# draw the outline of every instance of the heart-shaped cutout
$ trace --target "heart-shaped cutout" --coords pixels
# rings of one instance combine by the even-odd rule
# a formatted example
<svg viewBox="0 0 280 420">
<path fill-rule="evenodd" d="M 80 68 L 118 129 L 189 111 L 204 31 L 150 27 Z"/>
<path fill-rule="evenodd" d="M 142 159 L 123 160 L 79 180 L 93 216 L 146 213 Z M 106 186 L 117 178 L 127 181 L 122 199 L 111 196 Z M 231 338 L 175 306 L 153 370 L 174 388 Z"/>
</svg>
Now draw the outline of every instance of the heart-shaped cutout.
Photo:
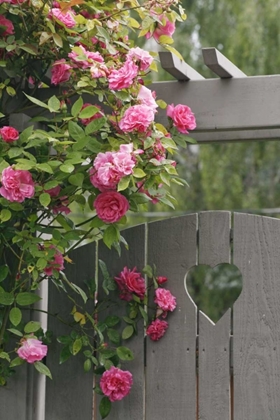
<svg viewBox="0 0 280 420">
<path fill-rule="evenodd" d="M 223 263 L 212 268 L 206 265 L 200 265 L 192 267 L 189 271 L 186 278 L 186 287 L 188 292 L 199 309 L 211 319 L 215 324 L 221 318 L 228 308 L 231 308 L 239 296 L 242 290 L 242 276 L 238 268 L 232 264 Z"/>
</svg>

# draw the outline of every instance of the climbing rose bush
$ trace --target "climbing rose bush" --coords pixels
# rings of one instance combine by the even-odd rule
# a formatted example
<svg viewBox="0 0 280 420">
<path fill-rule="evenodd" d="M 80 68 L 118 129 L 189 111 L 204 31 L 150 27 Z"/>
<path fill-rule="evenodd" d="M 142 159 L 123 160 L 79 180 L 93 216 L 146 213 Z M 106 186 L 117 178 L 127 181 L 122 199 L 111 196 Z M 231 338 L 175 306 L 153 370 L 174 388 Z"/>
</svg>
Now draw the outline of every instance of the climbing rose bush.
<svg viewBox="0 0 280 420">
<path fill-rule="evenodd" d="M 69 280 L 64 271 L 72 262 L 71 251 L 89 241 L 102 241 L 109 249 L 114 248 L 119 254 L 129 246 L 121 234 L 130 212 L 139 212 L 150 204 L 162 203 L 173 208 L 175 203 L 169 189 L 172 183 L 183 186 L 187 183 L 177 175 L 176 153 L 178 146 L 188 142 L 187 132 L 196 126 L 194 114 L 186 104 L 167 104 L 148 88 L 153 72 L 157 70 L 158 54 L 135 45 L 131 36 L 132 31 L 144 39 L 152 37 L 160 46 L 182 57 L 171 44 L 176 23 L 184 20 L 186 16 L 178 0 L 98 2 L 90 0 L 52 1 L 1 0 L 0 5 L 0 282 L 0 385 L 5 385 L 8 379 L 21 364 L 30 363 L 40 372 L 51 378 L 51 373 L 42 360 L 50 350 L 51 340 L 57 340 L 61 345 L 60 363 L 73 356 L 84 358 L 84 370 L 101 375 L 100 388 L 107 411 L 100 404 L 101 418 L 107 417 L 109 404 L 126 396 L 132 384 L 131 374 L 121 369 L 122 361 L 134 359 L 133 353 L 122 342 L 135 335 L 139 321 L 147 322 L 147 336 L 156 341 L 168 332 L 166 318 L 175 309 L 176 299 L 164 287 L 166 277 L 157 275 L 151 267 L 124 267 L 120 273 L 110 273 L 104 262 L 100 261 L 99 271 L 104 279 L 97 289 L 95 272 L 85 286 L 82 279 Z M 23 315 L 23 309 L 38 311 L 33 305 L 40 300 L 39 291 L 42 281 L 66 294 L 73 306 L 68 319 L 60 321 L 59 308 L 52 314 L 58 321 L 69 325 L 69 333 L 61 337 L 53 337 L 50 331 L 43 330 L 40 321 L 28 320 Z M 123 318 L 116 315 L 103 318 L 102 305 L 107 298 L 125 310 Z M 148 296 L 155 293 L 154 310 L 147 313 Z M 166 126 L 157 122 L 158 112 L 166 113 Z M 77 223 L 76 213 L 82 214 Z"/>
</svg>

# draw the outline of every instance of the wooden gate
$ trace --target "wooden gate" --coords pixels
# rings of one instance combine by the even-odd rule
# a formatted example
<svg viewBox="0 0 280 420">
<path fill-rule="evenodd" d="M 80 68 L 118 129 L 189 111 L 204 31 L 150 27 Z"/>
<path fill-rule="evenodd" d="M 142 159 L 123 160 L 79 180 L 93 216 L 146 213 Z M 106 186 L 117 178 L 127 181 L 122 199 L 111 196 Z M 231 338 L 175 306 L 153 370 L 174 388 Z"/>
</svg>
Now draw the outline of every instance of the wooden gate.
<svg viewBox="0 0 280 420">
<path fill-rule="evenodd" d="M 95 275 L 97 258 L 105 260 L 113 276 L 125 266 L 142 268 L 148 263 L 157 265 L 158 275 L 166 275 L 169 280 L 168 287 L 177 298 L 177 309 L 169 316 L 170 327 L 166 334 L 159 342 L 145 341 L 143 328 L 130 343 L 136 358 L 128 367 L 134 375 L 134 384 L 129 396 L 122 401 L 114 404 L 108 420 L 280 420 L 280 220 L 235 212 L 231 228 L 231 212 L 203 212 L 140 226 L 126 230 L 124 236 L 130 245 L 129 252 L 123 249 L 121 257 L 106 249 L 103 244 L 90 244 L 76 250 L 72 256 L 76 264 L 68 266 L 68 277 L 83 287 L 83 281 Z M 58 365 L 60 345 L 54 341 L 47 362 L 53 374 L 53 381 L 47 380 L 45 397 L 42 386 L 29 370 L 28 381 L 20 377 L 1 390 L 0 395 L 1 414 L 8 420 L 100 420 L 92 391 L 94 377 L 89 373 L 83 373 L 83 360 L 78 356 L 62 365 Z M 243 276 L 243 289 L 233 308 L 233 314 L 228 310 L 216 325 L 205 315 L 199 311 L 186 290 L 185 279 L 189 269 L 199 264 L 206 264 L 212 267 L 221 263 L 234 263 Z M 53 287 L 49 289 L 49 311 L 53 314 L 54 308 L 61 307 L 60 315 L 64 317 L 72 304 Z M 50 315 L 48 327 L 58 335 L 68 333 L 63 324 L 58 327 Z"/>
</svg>

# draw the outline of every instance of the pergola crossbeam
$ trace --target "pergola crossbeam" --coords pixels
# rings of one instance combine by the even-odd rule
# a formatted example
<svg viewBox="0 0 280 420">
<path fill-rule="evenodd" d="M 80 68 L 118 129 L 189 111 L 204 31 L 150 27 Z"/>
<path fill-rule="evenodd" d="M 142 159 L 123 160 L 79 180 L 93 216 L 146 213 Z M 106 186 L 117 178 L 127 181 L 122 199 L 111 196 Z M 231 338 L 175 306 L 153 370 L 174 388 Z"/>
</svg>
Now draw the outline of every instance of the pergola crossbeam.
<svg viewBox="0 0 280 420">
<path fill-rule="evenodd" d="M 221 78 L 230 78 L 234 77 L 235 78 L 246 77 L 246 75 L 236 66 L 221 53 L 215 48 L 203 48 L 202 51 L 203 58 L 205 65 Z"/>
<path fill-rule="evenodd" d="M 201 80 L 205 78 L 190 66 L 174 54 L 170 52 L 159 52 L 159 55 L 162 68 L 169 73 L 179 81 Z"/>
</svg>

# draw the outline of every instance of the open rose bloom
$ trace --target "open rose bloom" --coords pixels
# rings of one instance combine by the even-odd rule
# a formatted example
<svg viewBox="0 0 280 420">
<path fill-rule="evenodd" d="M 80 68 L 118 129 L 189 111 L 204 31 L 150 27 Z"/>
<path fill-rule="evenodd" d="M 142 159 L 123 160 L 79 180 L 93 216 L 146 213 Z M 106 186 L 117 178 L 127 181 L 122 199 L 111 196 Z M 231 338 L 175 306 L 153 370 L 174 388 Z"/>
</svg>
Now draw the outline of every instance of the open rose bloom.
<svg viewBox="0 0 280 420">
<path fill-rule="evenodd" d="M 17 351 L 18 356 L 22 359 L 27 361 L 29 363 L 33 363 L 37 361 L 41 361 L 47 354 L 48 350 L 48 347 L 42 343 L 43 342 L 35 338 L 28 338 L 22 340 L 21 345 Z"/>
<path fill-rule="evenodd" d="M 127 396 L 130 391 L 133 381 L 132 374 L 128 371 L 124 371 L 116 367 L 112 366 L 109 370 L 105 371 L 102 376 L 100 382 L 100 387 L 103 393 L 108 397 L 111 402 L 122 400 L 126 396 Z"/>
</svg>

